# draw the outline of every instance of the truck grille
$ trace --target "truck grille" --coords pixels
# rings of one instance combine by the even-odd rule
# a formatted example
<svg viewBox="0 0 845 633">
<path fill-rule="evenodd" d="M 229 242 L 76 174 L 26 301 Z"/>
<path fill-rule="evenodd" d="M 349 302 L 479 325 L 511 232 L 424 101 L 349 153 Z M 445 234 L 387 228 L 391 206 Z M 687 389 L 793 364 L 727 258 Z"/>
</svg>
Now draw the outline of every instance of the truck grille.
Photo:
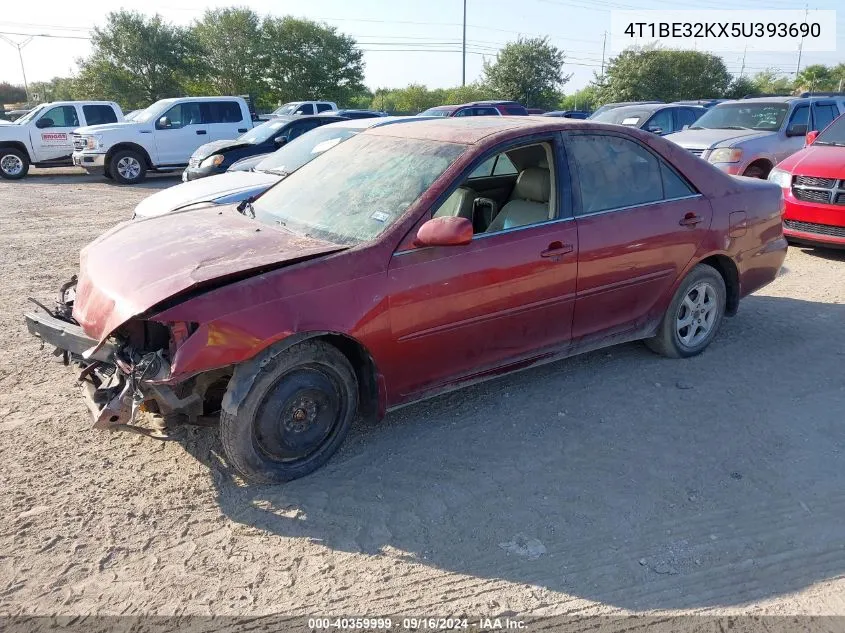
<svg viewBox="0 0 845 633">
<path fill-rule="evenodd" d="M 798 221 L 786 219 L 782 221 L 785 228 L 806 233 L 823 235 L 842 238 L 845 238 L 845 226 L 836 226 Z"/>
<path fill-rule="evenodd" d="M 826 204 L 845 205 L 845 180 L 841 180 L 804 176 L 795 176 L 792 188 L 792 192 L 795 198 L 802 201 Z"/>
<path fill-rule="evenodd" d="M 84 150 L 87 144 L 84 138 L 80 135 L 73 134 L 72 138 L 74 150 L 79 151 Z"/>
</svg>

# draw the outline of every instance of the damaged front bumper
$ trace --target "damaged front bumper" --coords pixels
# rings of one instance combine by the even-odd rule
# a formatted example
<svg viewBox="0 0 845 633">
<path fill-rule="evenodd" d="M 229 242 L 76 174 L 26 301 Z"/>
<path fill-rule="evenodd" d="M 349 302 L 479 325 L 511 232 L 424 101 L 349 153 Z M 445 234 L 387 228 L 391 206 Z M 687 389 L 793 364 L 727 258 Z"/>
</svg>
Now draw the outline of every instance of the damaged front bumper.
<svg viewBox="0 0 845 633">
<path fill-rule="evenodd" d="M 46 344 L 55 347 L 54 355 L 62 357 L 65 364 L 75 366 L 78 370 L 77 379 L 82 389 L 83 398 L 94 422 L 94 428 L 129 431 L 161 439 L 168 439 L 164 425 L 152 430 L 133 424 L 137 415 L 142 410 L 160 415 L 160 420 L 166 420 L 169 413 L 176 413 L 195 419 L 202 414 L 203 400 L 196 392 L 180 398 L 171 386 L 159 383 L 170 374 L 170 366 L 160 350 L 156 352 L 139 353 L 117 340 L 110 339 L 98 346 L 98 341 L 87 335 L 71 316 L 75 286 L 75 279 L 62 286 L 55 311 L 50 312 L 44 305 L 36 303 L 45 312 L 31 312 L 24 315 L 29 332 Z"/>
</svg>

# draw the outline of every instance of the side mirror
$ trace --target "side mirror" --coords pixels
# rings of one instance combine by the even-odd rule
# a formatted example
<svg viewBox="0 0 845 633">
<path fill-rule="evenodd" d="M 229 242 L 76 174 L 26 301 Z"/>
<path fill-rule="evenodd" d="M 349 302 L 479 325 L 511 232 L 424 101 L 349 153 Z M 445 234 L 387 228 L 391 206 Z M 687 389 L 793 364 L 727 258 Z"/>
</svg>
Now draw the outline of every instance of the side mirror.
<svg viewBox="0 0 845 633">
<path fill-rule="evenodd" d="M 787 128 L 786 133 L 787 137 L 801 136 L 805 136 L 808 131 L 808 124 L 792 124 Z"/>
<path fill-rule="evenodd" d="M 168 117 L 163 116 L 158 120 L 157 125 L 158 129 L 166 129 L 171 128 L 172 124 Z"/>
<path fill-rule="evenodd" d="M 661 127 L 651 126 L 647 128 L 647 131 L 659 135 L 663 133 L 663 129 Z"/>
<path fill-rule="evenodd" d="M 815 130 L 807 132 L 805 139 L 805 146 L 813 144 L 819 135 L 819 131 Z"/>
<path fill-rule="evenodd" d="M 279 136 L 274 139 L 274 143 L 279 147 L 281 147 L 285 145 L 288 141 L 288 140 L 286 136 Z"/>
<path fill-rule="evenodd" d="M 47 117 L 43 117 L 36 122 L 36 127 L 40 129 L 54 127 L 55 124 L 52 118 Z"/>
<path fill-rule="evenodd" d="M 454 246 L 470 244 L 473 236 L 473 225 L 467 218 L 449 216 L 430 219 L 421 226 L 417 233 L 414 245 L 418 247 L 435 246 Z"/>
</svg>

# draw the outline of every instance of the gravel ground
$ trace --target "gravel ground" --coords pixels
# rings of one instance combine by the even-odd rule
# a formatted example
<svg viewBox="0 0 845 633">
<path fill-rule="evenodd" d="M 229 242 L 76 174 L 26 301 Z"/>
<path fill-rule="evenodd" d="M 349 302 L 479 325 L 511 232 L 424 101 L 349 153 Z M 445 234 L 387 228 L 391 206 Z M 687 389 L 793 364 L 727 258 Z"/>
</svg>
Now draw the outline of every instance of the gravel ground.
<svg viewBox="0 0 845 633">
<path fill-rule="evenodd" d="M 328 466 L 307 478 L 279 487 L 243 486 L 226 467 L 215 430 L 191 429 L 184 441 L 163 443 L 129 434 L 94 432 L 71 375 L 29 336 L 21 319 L 30 295 L 51 302 L 58 285 L 77 270 L 79 248 L 110 226 L 129 217 L 135 204 L 156 189 L 177 183 L 174 177 L 151 178 L 142 187 L 121 187 L 77 173 L 35 170 L 24 182 L 0 182 L 0 326 L 4 332 L 0 362 L 0 486 L 0 614 L 226 614 L 441 615 L 666 613 L 845 614 L 845 335 L 845 253 L 791 247 L 780 279 L 745 301 L 705 354 L 689 361 L 667 361 L 632 343 L 509 376 L 398 411 L 376 427 L 356 429 Z"/>
</svg>

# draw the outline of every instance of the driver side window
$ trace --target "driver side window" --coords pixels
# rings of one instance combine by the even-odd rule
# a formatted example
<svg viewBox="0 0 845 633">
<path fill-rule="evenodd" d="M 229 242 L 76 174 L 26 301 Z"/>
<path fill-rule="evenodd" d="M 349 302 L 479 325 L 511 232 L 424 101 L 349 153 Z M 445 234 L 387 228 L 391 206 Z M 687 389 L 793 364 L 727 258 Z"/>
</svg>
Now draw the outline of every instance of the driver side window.
<svg viewBox="0 0 845 633">
<path fill-rule="evenodd" d="M 57 106 L 47 111 L 39 120 L 43 120 L 50 119 L 53 124 L 45 127 L 69 127 L 80 126 L 75 106 Z"/>
<path fill-rule="evenodd" d="M 163 116 L 170 120 L 167 129 L 178 129 L 188 125 L 201 124 L 202 122 L 200 107 L 198 103 L 182 103 L 174 106 L 167 111 Z"/>
<path fill-rule="evenodd" d="M 514 148 L 488 158 L 471 173 L 433 213 L 432 217 L 461 217 L 471 221 L 475 236 L 485 235 L 549 221 L 557 216 L 555 189 L 555 171 L 552 142 L 542 142 Z"/>
</svg>

